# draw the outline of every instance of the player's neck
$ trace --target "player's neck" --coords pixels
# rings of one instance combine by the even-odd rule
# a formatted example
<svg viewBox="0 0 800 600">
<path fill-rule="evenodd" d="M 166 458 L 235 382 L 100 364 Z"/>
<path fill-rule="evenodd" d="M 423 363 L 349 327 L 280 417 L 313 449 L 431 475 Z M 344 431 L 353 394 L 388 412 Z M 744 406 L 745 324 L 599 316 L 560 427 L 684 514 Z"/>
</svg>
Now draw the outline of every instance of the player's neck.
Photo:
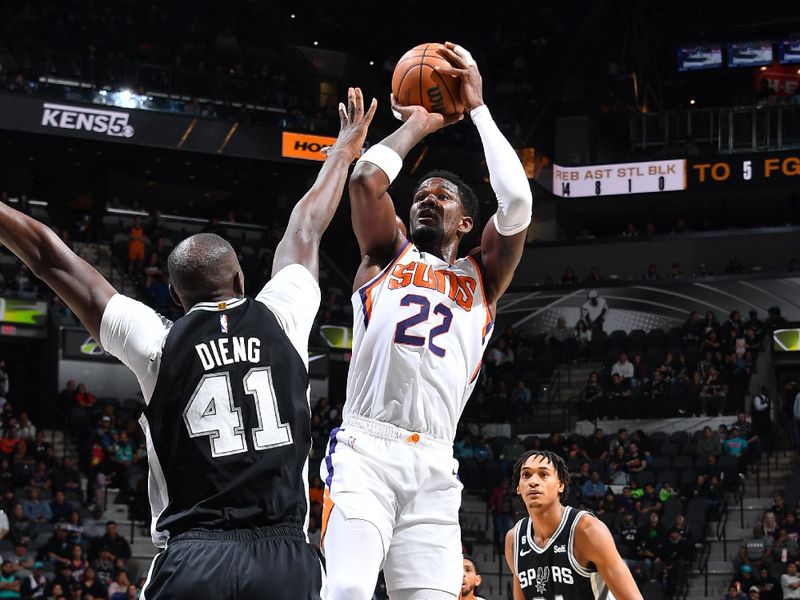
<svg viewBox="0 0 800 600">
<path fill-rule="evenodd" d="M 533 524 L 533 529 L 538 537 L 545 539 L 550 539 L 560 525 L 566 507 L 558 501 L 546 507 L 535 509 L 528 508 L 529 515 Z"/>
<path fill-rule="evenodd" d="M 205 303 L 220 303 L 229 301 L 235 299 L 240 299 L 244 297 L 243 294 L 235 292 L 233 289 L 213 293 L 200 299 L 190 301 L 190 306 L 186 307 L 187 312 L 197 305 Z"/>
<path fill-rule="evenodd" d="M 433 242 L 416 242 L 411 240 L 420 251 L 437 257 L 449 264 L 453 264 L 457 260 L 458 252 L 458 240 L 450 241 L 440 240 L 439 243 Z"/>
</svg>

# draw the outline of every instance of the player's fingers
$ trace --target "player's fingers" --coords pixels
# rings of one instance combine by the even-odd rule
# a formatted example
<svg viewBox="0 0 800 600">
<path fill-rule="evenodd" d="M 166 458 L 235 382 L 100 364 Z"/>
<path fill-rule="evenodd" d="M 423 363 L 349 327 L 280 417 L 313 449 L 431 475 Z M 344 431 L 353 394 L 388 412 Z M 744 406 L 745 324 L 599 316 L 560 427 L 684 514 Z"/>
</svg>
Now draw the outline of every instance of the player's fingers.
<svg viewBox="0 0 800 600">
<path fill-rule="evenodd" d="M 364 113 L 364 103 L 362 90 L 358 86 L 355 89 L 355 122 L 360 122 L 363 117 Z"/>
<path fill-rule="evenodd" d="M 350 87 L 348 90 L 348 118 L 351 123 L 355 121 L 355 109 L 356 97 L 354 88 Z"/>
<path fill-rule="evenodd" d="M 463 47 L 457 44 L 450 42 L 446 42 L 445 45 L 446 48 L 451 50 L 464 60 L 467 66 L 476 65 L 476 62 L 469 51 Z"/>
<path fill-rule="evenodd" d="M 347 111 L 343 102 L 339 102 L 338 107 L 338 111 L 340 119 L 340 129 L 342 129 L 347 125 L 348 121 Z"/>
<path fill-rule="evenodd" d="M 436 71 L 442 74 L 451 75 L 457 77 L 464 77 L 469 74 L 469 70 L 465 68 L 462 69 L 450 66 L 450 67 L 438 65 L 437 64 L 434 68 Z"/>
<path fill-rule="evenodd" d="M 452 65 L 459 68 L 465 68 L 468 66 L 466 61 L 458 54 L 454 51 L 448 48 L 438 48 L 436 51 L 439 56 L 447 61 Z"/>
<path fill-rule="evenodd" d="M 364 117 L 362 122 L 366 128 L 369 126 L 376 112 L 378 103 L 376 98 L 372 98 L 370 105 Z"/>
</svg>

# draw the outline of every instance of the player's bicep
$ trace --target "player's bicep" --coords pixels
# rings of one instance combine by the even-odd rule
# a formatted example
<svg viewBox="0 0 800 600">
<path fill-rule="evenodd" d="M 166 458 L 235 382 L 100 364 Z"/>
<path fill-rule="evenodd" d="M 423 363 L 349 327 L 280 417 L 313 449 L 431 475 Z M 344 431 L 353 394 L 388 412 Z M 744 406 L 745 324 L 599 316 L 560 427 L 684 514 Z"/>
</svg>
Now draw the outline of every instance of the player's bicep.
<svg viewBox="0 0 800 600">
<path fill-rule="evenodd" d="M 76 315 L 95 339 L 99 336 L 102 317 L 108 302 L 117 292 L 105 278 L 87 262 L 75 254 L 58 240 L 52 240 L 49 263 L 37 270 L 37 276 L 45 282 L 64 302 Z M 51 241 L 45 238 L 45 244 Z"/>
<path fill-rule="evenodd" d="M 349 193 L 351 208 L 351 218 L 354 231 L 358 241 L 362 256 L 389 251 L 395 244 L 398 234 L 395 206 L 388 192 L 389 179 L 381 169 L 369 162 L 360 162 L 349 179 Z"/>
<path fill-rule="evenodd" d="M 134 372 L 143 389 L 151 387 L 151 379 L 157 374 L 149 372 L 151 364 L 159 354 L 172 322 L 157 314 L 153 309 L 138 301 L 117 293 L 107 303 L 99 329 L 99 341 L 105 350 L 117 358 Z"/>
<path fill-rule="evenodd" d="M 267 306 L 275 315 L 284 331 L 302 356 L 307 355 L 308 340 L 321 300 L 321 293 L 318 283 L 311 273 L 306 268 L 299 264 L 293 264 L 276 273 L 258 294 L 256 300 Z"/>
<path fill-rule="evenodd" d="M 502 235 L 497 231 L 493 217 L 486 225 L 482 234 L 480 252 L 484 283 L 488 301 L 492 303 L 496 302 L 509 286 L 513 278 L 514 272 L 520 261 L 523 253 L 527 230 L 508 236 Z"/>
<path fill-rule="evenodd" d="M 606 525 L 594 517 L 589 515 L 582 517 L 582 521 L 576 531 L 576 542 L 579 546 L 578 550 L 580 557 L 594 564 L 614 596 L 618 600 L 643 600 L 629 569 L 621 557 L 617 549 L 612 536 Z"/>
</svg>

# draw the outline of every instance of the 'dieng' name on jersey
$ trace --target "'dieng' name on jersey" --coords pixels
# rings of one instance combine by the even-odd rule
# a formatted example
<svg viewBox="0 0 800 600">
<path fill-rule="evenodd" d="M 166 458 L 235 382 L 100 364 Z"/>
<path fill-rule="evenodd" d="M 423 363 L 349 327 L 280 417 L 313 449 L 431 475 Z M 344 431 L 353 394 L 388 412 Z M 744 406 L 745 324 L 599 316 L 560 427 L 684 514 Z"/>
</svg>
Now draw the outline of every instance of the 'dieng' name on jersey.
<svg viewBox="0 0 800 600">
<path fill-rule="evenodd" d="M 212 369 L 236 363 L 245 362 L 256 364 L 260 363 L 261 356 L 260 345 L 260 339 L 253 337 L 246 338 L 237 336 L 215 339 L 195 345 L 195 349 L 201 361 L 204 370 L 208 371 Z"/>
</svg>

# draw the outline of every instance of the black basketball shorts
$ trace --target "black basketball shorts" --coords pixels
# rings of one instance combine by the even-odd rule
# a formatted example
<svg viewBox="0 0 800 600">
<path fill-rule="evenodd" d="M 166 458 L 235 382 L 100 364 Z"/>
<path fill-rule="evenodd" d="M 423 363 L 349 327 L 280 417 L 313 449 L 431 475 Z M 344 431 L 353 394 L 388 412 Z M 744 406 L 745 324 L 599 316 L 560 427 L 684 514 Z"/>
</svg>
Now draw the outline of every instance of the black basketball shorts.
<svg viewBox="0 0 800 600">
<path fill-rule="evenodd" d="M 250 600 L 322 600 L 323 570 L 317 553 L 306 541 L 301 529 L 295 526 L 284 525 L 243 530 L 220 531 L 210 530 L 191 530 L 170 538 L 166 549 L 155 557 L 141 596 L 143 600 L 219 600 L 223 599 Z"/>
</svg>

